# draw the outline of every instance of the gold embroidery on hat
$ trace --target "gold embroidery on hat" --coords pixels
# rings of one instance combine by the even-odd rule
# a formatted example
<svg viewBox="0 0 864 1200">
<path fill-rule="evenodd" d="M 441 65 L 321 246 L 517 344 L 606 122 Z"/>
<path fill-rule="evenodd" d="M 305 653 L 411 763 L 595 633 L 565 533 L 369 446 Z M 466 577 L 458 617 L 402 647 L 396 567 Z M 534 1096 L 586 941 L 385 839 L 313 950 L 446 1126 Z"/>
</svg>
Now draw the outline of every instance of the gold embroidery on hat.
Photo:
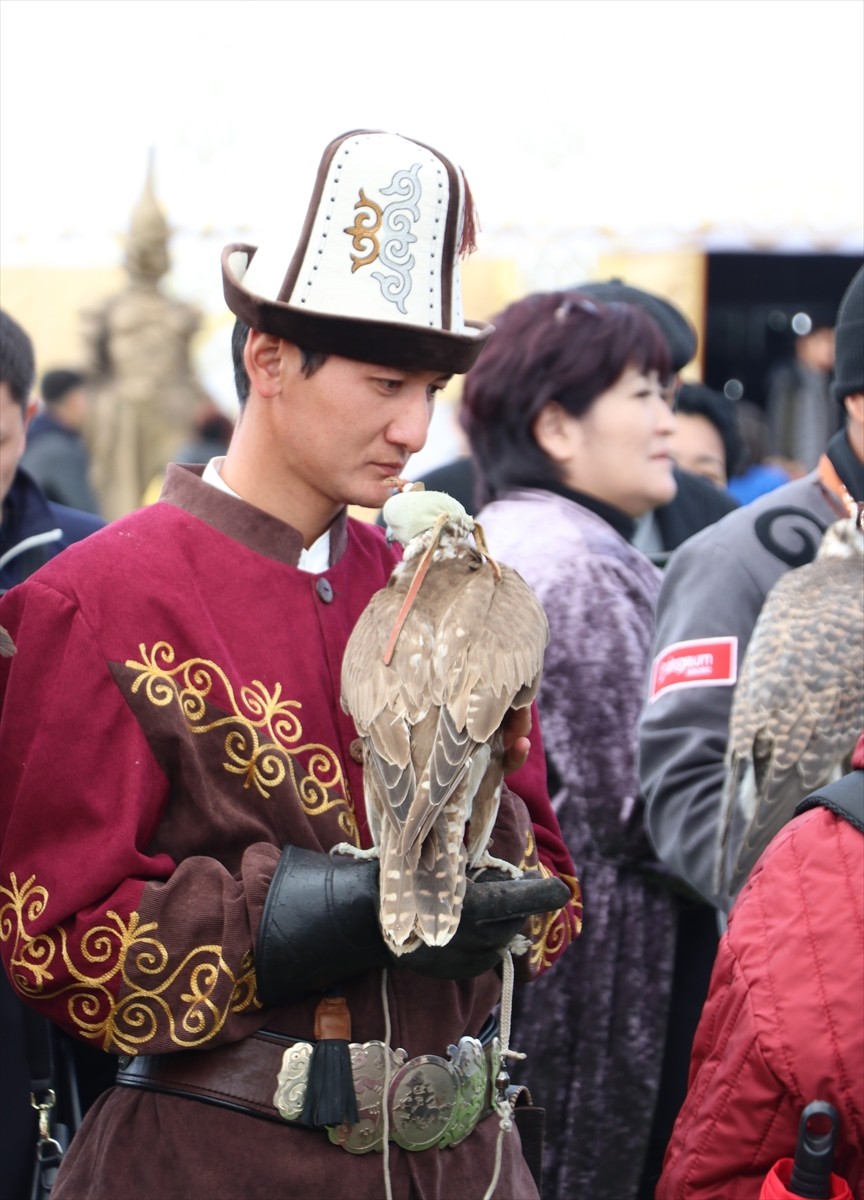
<svg viewBox="0 0 864 1200">
<path fill-rule="evenodd" d="M 381 195 L 397 197 L 383 208 L 368 197 L 364 189 L 360 188 L 355 210 L 360 210 L 353 226 L 345 228 L 344 232 L 352 235 L 352 244 L 359 255 L 352 255 L 352 274 L 361 267 L 376 261 L 387 270 L 374 271 L 372 277 L 378 282 L 382 296 L 403 314 L 407 315 L 406 300 L 412 288 L 411 274 L 416 261 L 410 247 L 418 240 L 411 227 L 420 220 L 419 200 L 423 192 L 418 177 L 422 164 L 416 163 L 409 169 L 395 172 L 389 185 L 380 189 Z M 363 209 L 371 209 L 375 219 L 374 225 L 369 225 L 373 218 Z M 373 249 L 363 256 L 363 251 L 370 242 Z M 376 236 L 383 229 L 380 238 Z"/>
<path fill-rule="evenodd" d="M 140 923 L 139 913 L 131 912 L 126 922 L 113 910 L 106 911 L 104 923 L 92 926 L 79 936 L 73 961 L 67 931 L 60 925 L 34 936 L 29 930 L 48 908 L 49 892 L 32 876 L 20 887 L 13 871 L 9 887 L 0 887 L 0 942 L 13 942 L 9 976 L 21 997 L 46 1001 L 64 997 L 67 1016 L 81 1037 L 115 1053 L 135 1054 L 156 1038 L 182 1049 L 206 1043 L 220 1030 L 229 1016 L 262 1007 L 256 997 L 256 980 L 251 949 L 244 954 L 237 975 L 223 958 L 221 945 L 196 946 L 177 963 L 157 935 L 158 922 Z M 58 976 L 65 981 L 53 991 L 51 987 Z"/>
<path fill-rule="evenodd" d="M 340 831 L 355 845 L 360 846 L 359 830 L 349 788 L 337 753 L 321 743 L 302 743 L 301 701 L 281 699 L 281 684 L 277 681 L 270 691 L 257 679 L 239 689 L 239 702 L 225 672 L 209 659 L 191 658 L 174 667 L 175 651 L 168 642 L 157 642 L 149 653 L 143 643 L 138 646 L 142 661 L 126 660 L 125 667 L 139 672 L 130 687 L 133 695 L 143 686 L 146 697 L 154 706 L 165 707 L 177 702 L 190 732 L 199 736 L 217 730 L 225 731 L 223 770 L 242 777 L 244 790 L 253 787 L 266 800 L 288 775 L 305 813 L 316 817 L 337 808 Z M 217 680 L 222 684 L 232 712 L 215 720 L 206 721 L 207 700 Z"/>
<path fill-rule="evenodd" d="M 352 274 L 359 268 L 374 262 L 378 256 L 380 248 L 376 235 L 382 224 L 382 208 L 367 197 L 362 187 L 359 191 L 359 198 L 354 207 L 357 214 L 354 225 L 345 228 L 344 232 L 352 235 L 352 243 L 357 255 L 352 254 Z M 371 243 L 372 249 L 363 256 L 366 243 Z"/>
</svg>

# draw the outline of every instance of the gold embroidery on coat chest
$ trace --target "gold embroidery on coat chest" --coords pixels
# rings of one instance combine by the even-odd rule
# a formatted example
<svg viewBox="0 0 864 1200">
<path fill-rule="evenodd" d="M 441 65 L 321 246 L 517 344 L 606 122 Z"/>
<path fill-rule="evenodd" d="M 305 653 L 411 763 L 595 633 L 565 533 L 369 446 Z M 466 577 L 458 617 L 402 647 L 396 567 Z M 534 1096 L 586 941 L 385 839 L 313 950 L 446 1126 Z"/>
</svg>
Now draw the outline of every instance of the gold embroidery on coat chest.
<svg viewBox="0 0 864 1200">
<path fill-rule="evenodd" d="M 67 1014 L 81 1036 L 112 1052 L 136 1054 L 157 1037 L 183 1049 L 204 1044 L 220 1030 L 230 1014 L 261 1007 L 256 997 L 256 981 L 251 950 L 246 952 L 236 974 L 224 959 L 220 945 L 201 945 L 186 953 L 178 964 L 158 936 L 157 922 L 141 923 L 138 912 L 132 912 L 126 921 L 109 909 L 104 923 L 90 927 L 79 939 L 74 962 L 66 929 L 58 925 L 35 936 L 29 931 L 48 908 L 49 892 L 31 876 L 19 889 L 16 873 L 10 873 L 10 887 L 0 887 L 0 941 L 13 943 L 9 969 L 15 988 L 22 996 L 46 1001 L 64 996 Z M 68 981 L 51 991 L 59 973 Z"/>
<path fill-rule="evenodd" d="M 190 732 L 200 735 L 219 730 L 224 732 L 225 771 L 243 777 L 243 788 L 254 787 L 265 800 L 289 776 L 305 813 L 314 817 L 337 808 L 339 827 L 346 838 L 359 846 L 359 830 L 349 788 L 337 753 L 321 743 L 302 743 L 301 701 L 282 699 L 282 685 L 277 681 L 270 691 L 259 679 L 235 691 L 223 670 L 213 661 L 192 657 L 174 667 L 175 651 L 168 642 L 156 642 L 148 653 L 144 643 L 138 645 L 142 661 L 126 660 L 125 667 L 139 672 L 130 688 L 134 695 L 141 689 L 154 706 L 165 707 L 177 702 Z M 224 687 L 232 713 L 207 722 L 207 700 L 217 680 Z"/>
</svg>

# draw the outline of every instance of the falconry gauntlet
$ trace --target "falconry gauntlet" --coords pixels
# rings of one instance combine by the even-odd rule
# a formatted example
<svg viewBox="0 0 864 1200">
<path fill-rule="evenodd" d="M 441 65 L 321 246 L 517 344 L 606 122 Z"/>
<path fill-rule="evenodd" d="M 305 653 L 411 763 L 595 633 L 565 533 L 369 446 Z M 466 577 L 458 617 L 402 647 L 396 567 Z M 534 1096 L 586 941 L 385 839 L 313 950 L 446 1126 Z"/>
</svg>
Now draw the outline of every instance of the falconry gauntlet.
<svg viewBox="0 0 864 1200">
<path fill-rule="evenodd" d="M 511 942 L 531 915 L 557 910 L 567 903 L 570 889 L 557 877 L 512 879 L 489 871 L 476 880 L 468 880 L 460 923 L 454 936 L 445 946 L 423 946 L 399 957 L 391 955 L 384 943 L 378 922 L 379 894 L 377 861 L 361 862 L 286 845 L 269 889 L 257 940 L 256 965 L 258 994 L 265 1006 L 285 1003 L 370 970 L 392 967 L 412 969 L 429 976 L 455 979 L 472 978 L 496 967 L 503 949 Z"/>
</svg>

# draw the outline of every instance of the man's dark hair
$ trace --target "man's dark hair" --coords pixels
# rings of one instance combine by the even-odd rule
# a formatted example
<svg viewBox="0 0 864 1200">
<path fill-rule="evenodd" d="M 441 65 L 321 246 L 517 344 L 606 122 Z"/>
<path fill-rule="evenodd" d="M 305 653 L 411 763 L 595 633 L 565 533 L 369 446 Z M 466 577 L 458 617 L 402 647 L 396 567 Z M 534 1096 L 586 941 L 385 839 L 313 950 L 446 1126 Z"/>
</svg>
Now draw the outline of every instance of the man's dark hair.
<svg viewBox="0 0 864 1200">
<path fill-rule="evenodd" d="M 4 311 L 0 309 L 0 382 L 6 382 L 13 399 L 24 411 L 32 392 L 35 376 L 35 358 L 32 341 L 23 328 Z"/>
<path fill-rule="evenodd" d="M 561 482 L 559 468 L 536 441 L 533 427 L 538 414 L 552 401 L 574 417 L 582 417 L 605 391 L 614 385 L 629 366 L 641 372 L 656 371 L 662 380 L 669 374 L 669 349 L 660 328 L 644 311 L 630 304 L 602 304 L 575 292 L 536 293 L 512 304 L 492 321 L 496 330 L 465 379 L 459 415 L 479 471 L 479 498 L 483 503 L 508 488 Z"/>
<path fill-rule="evenodd" d="M 680 386 L 677 393 L 676 410 L 680 413 L 703 416 L 716 428 L 723 442 L 727 476 L 731 478 L 737 473 L 743 447 L 733 403 L 723 394 L 697 383 L 685 383 Z"/>
<path fill-rule="evenodd" d="M 50 405 L 62 401 L 67 394 L 84 386 L 86 382 L 85 376 L 77 371 L 66 369 L 55 369 L 47 372 L 43 375 L 40 386 L 40 392 L 43 400 Z"/>
<path fill-rule="evenodd" d="M 233 328 L 231 342 L 235 387 L 240 407 L 244 407 L 249 395 L 250 381 L 244 363 L 244 350 L 250 327 L 238 317 Z M 327 359 L 327 354 L 319 351 L 312 352 L 298 346 L 301 357 L 301 371 L 308 378 L 317 372 Z"/>
</svg>

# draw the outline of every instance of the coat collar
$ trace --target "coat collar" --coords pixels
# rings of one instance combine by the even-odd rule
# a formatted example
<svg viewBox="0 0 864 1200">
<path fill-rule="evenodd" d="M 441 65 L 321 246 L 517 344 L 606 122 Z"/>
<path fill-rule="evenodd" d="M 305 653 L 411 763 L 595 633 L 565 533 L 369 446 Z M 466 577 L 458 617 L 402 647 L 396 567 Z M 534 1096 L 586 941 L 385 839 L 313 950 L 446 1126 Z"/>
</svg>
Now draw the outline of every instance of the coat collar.
<svg viewBox="0 0 864 1200">
<path fill-rule="evenodd" d="M 204 466 L 192 466 L 170 463 L 159 501 L 174 505 L 257 553 L 290 566 L 297 567 L 303 547 L 303 534 L 288 524 L 241 499 L 237 499 L 203 482 L 202 477 Z M 330 529 L 330 562 L 331 568 L 341 557 L 347 545 L 347 513 L 343 508 Z"/>
</svg>

